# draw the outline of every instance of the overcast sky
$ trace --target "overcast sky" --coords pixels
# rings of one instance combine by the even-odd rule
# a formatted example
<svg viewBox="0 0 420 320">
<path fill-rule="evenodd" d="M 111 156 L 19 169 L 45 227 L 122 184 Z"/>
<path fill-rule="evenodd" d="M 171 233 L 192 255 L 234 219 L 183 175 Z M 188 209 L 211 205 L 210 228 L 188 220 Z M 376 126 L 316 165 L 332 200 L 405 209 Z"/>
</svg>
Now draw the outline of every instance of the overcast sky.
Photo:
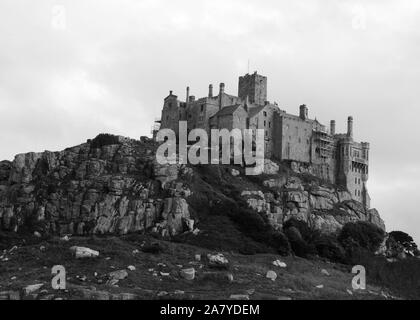
<svg viewBox="0 0 420 320">
<path fill-rule="evenodd" d="M 186 85 L 191 86 L 191 94 L 201 97 L 207 94 L 208 84 L 225 82 L 227 93 L 237 94 L 237 77 L 248 72 L 248 59 L 251 72 L 256 71 L 268 77 L 268 98 L 290 113 L 297 113 L 299 104 L 308 104 L 310 117 L 327 124 L 335 118 L 338 131 L 345 131 L 347 115 L 354 116 L 354 139 L 371 142 L 369 187 L 373 206 L 377 208 L 386 223 L 388 230 L 401 229 L 413 235 L 420 242 L 420 216 L 418 200 L 420 193 L 419 103 L 420 99 L 420 1 L 410 0 L 335 1 L 331 0 L 281 1 L 212 0 L 206 1 L 116 0 L 65 0 L 59 1 L 37 0 L 0 0 L 0 159 L 13 159 L 14 154 L 31 151 L 58 150 L 78 144 L 103 132 L 118 134 L 135 138 L 149 134 L 155 117 L 159 117 L 164 98 L 170 90 L 184 99 Z"/>
</svg>

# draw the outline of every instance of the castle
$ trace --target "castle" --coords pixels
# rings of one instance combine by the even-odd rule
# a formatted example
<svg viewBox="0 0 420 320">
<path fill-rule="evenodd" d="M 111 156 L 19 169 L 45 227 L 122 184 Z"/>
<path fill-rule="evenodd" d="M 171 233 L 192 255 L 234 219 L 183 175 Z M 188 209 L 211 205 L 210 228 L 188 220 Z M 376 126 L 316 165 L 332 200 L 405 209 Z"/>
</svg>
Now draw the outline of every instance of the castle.
<svg viewBox="0 0 420 320">
<path fill-rule="evenodd" d="M 348 116 L 347 133 L 336 133 L 335 126 L 335 120 L 331 120 L 329 130 L 322 123 L 308 117 L 308 109 L 306 105 L 300 105 L 299 115 L 290 114 L 279 108 L 277 104 L 267 101 L 267 77 L 254 73 L 239 77 L 238 96 L 226 94 L 224 82 L 220 84 L 218 95 L 213 94 L 213 85 L 209 85 L 208 97 L 197 99 L 191 94 L 188 86 L 185 101 L 182 101 L 171 91 L 164 101 L 160 123 L 160 128 L 169 128 L 179 133 L 179 121 L 187 121 L 188 131 L 197 128 L 205 129 L 208 133 L 211 129 L 264 129 L 265 151 L 265 157 L 288 162 L 294 170 L 302 172 L 306 170 L 315 175 L 332 183 L 346 188 L 352 195 L 353 199 L 364 204 L 367 209 L 370 205 L 370 198 L 368 194 L 366 185 L 368 177 L 369 143 L 365 142 L 357 142 L 353 140 L 353 118 Z"/>
</svg>

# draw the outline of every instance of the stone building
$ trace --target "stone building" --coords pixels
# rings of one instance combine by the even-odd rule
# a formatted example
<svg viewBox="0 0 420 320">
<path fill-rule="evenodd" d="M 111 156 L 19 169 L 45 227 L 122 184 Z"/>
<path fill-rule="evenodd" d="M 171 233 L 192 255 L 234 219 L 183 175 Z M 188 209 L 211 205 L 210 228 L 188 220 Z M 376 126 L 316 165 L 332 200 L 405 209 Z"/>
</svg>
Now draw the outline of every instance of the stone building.
<svg viewBox="0 0 420 320">
<path fill-rule="evenodd" d="M 308 172 L 323 179 L 346 188 L 352 195 L 353 199 L 363 203 L 367 208 L 371 205 L 366 186 L 368 177 L 369 143 L 365 142 L 354 142 L 353 137 L 353 118 L 348 116 L 347 133 L 335 133 L 335 121 L 331 120 L 329 129 L 315 119 L 310 119 L 308 107 L 304 104 L 300 106 L 298 115 L 290 114 L 279 108 L 277 104 L 267 101 L 267 78 L 256 73 L 239 76 L 238 96 L 226 94 L 224 82 L 220 84 L 218 95 L 213 95 L 213 85 L 210 84 L 207 97 L 196 99 L 187 86 L 185 101 L 181 101 L 172 92 L 165 98 L 160 123 L 162 128 L 170 128 L 179 134 L 179 121 L 187 121 L 188 131 L 197 128 L 202 128 L 209 132 L 212 129 L 264 129 L 264 143 L 265 157 L 282 161 L 289 164 L 294 171 L 301 172 Z"/>
</svg>

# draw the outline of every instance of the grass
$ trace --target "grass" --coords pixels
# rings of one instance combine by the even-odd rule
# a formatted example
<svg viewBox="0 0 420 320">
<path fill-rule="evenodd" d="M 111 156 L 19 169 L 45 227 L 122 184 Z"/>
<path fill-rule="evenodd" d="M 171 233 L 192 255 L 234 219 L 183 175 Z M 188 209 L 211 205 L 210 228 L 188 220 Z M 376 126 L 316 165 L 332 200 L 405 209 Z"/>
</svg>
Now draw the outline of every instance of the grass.
<svg viewBox="0 0 420 320">
<path fill-rule="evenodd" d="M 354 258 L 354 263 L 362 265 L 366 268 L 367 278 L 373 283 L 385 286 L 397 294 L 408 299 L 420 299 L 420 259 L 412 257 L 390 263 L 383 257 L 378 257 L 365 253 L 361 252 L 358 256 Z"/>
<path fill-rule="evenodd" d="M 135 294 L 138 299 L 161 299 L 158 294 L 163 291 L 168 293 L 167 297 L 182 299 L 228 299 L 231 294 L 246 294 L 251 288 L 254 292 L 249 298 L 254 299 L 276 299 L 280 297 L 288 297 L 294 299 L 360 299 L 365 298 L 376 299 L 382 289 L 369 285 L 368 289 L 377 293 L 359 292 L 349 295 L 346 290 L 350 288 L 352 275 L 349 271 L 334 268 L 336 265 L 321 261 L 312 261 L 290 256 L 281 258 L 273 253 L 245 255 L 236 252 L 222 251 L 230 263 L 230 270 L 216 270 L 207 265 L 206 261 L 196 262 L 194 258 L 197 253 L 204 257 L 209 253 L 221 252 L 188 244 L 169 242 L 138 234 L 119 237 L 109 237 L 73 238 L 67 242 L 54 238 L 33 240 L 6 254 L 9 260 L 0 262 L 0 291 L 19 290 L 28 285 L 38 283 L 44 283 L 44 295 L 52 295 L 72 299 L 81 299 L 85 290 L 93 290 L 98 295 L 102 292 Z M 57 292 L 51 289 L 51 267 L 57 264 L 65 266 L 67 275 L 68 292 Z M 101 281 L 109 272 L 126 268 L 130 265 L 135 266 L 136 270 L 128 271 L 129 277 L 119 282 L 117 287 L 112 287 Z M 78 260 L 73 257 L 69 249 L 73 245 L 85 246 L 100 251 L 100 256 L 95 259 Z M 179 275 L 180 267 L 184 268 L 193 266 L 196 270 L 196 279 L 192 281 L 183 280 Z M 142 245 L 157 243 L 162 247 L 162 252 L 158 254 L 141 252 Z M 209 272 L 223 273 L 232 272 L 234 282 L 224 281 L 219 277 L 205 277 Z M 265 277 L 267 270 L 274 270 L 278 275 L 277 281 L 271 281 Z M 287 264 L 287 268 L 277 268 L 271 262 L 279 258 Z M 325 268 L 331 273 L 329 278 L 319 271 Z M 185 292 L 179 296 L 173 296 L 177 289 Z M 168 276 L 160 276 L 160 271 L 171 274 Z M 85 281 L 80 281 L 77 277 L 86 276 Z M 323 283 L 324 289 L 314 288 Z M 155 277 L 150 269 L 158 272 Z M 9 250 L 12 243 L 8 242 Z"/>
</svg>

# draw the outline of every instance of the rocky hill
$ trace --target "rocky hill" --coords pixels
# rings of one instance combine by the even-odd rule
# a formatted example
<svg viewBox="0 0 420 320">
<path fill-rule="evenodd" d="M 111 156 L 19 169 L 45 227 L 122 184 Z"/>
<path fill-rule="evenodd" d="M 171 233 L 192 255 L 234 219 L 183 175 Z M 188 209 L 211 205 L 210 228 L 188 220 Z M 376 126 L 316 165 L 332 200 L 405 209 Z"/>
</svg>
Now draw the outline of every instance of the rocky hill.
<svg viewBox="0 0 420 320">
<path fill-rule="evenodd" d="M 325 233 L 335 232 L 347 222 L 362 220 L 371 222 L 385 229 L 384 224 L 375 209 L 366 210 L 360 203 L 352 200 L 349 192 L 324 183 L 315 177 L 294 172 L 286 166 L 266 160 L 264 174 L 256 177 L 245 176 L 242 168 L 233 166 L 211 166 L 159 165 L 155 159 L 156 144 L 145 137 L 140 141 L 109 135 L 101 135 L 80 145 L 56 152 L 18 154 L 12 162 L 0 161 L 0 225 L 2 229 L 16 231 L 27 230 L 41 234 L 72 234 L 76 235 L 99 234 L 126 234 L 131 232 L 146 231 L 158 233 L 165 238 L 189 231 L 198 234 L 200 228 L 206 228 L 206 216 L 215 211 L 223 211 L 226 203 L 243 201 L 276 230 L 281 230 L 283 223 L 292 217 L 302 220 Z"/>
<path fill-rule="evenodd" d="M 82 144 L 57 152 L 28 153 L 16 155 L 14 161 L 0 161 L 0 289 L 0 300 L 4 290 L 7 300 L 17 290 L 33 283 L 49 284 L 52 266 L 65 265 L 69 270 L 68 282 L 77 289 L 64 298 L 77 298 L 87 285 L 98 286 L 109 296 L 130 293 L 129 297 L 146 298 L 174 297 L 163 293 L 187 292 L 196 298 L 213 298 L 234 296 L 239 293 L 253 299 L 277 298 L 279 291 L 291 298 L 374 298 L 381 294 L 381 288 L 358 297 L 350 288 L 351 266 L 358 264 L 369 266 L 371 281 L 376 285 L 390 287 L 403 296 L 417 297 L 419 283 L 415 281 L 418 268 L 417 247 L 404 232 L 384 234 L 384 223 L 375 209 L 367 209 L 352 199 L 349 192 L 305 172 L 290 164 L 266 160 L 263 175 L 247 176 L 243 167 L 232 165 L 160 165 L 154 158 L 158 144 L 147 138 L 136 140 L 104 134 Z M 197 252 L 203 257 L 224 255 L 232 264 L 224 272 L 212 270 L 211 261 L 196 259 Z M 73 246 L 87 247 L 101 253 L 94 259 L 74 259 Z M 120 274 L 127 274 L 120 289 L 109 282 L 109 275 L 117 269 L 128 269 Z M 184 267 L 194 265 L 197 281 L 183 280 Z M 267 278 L 274 270 L 281 282 Z M 339 270 L 334 279 L 325 274 L 333 272 Z M 220 283 L 227 288 L 217 293 Z M 284 270 L 278 254 L 288 267 Z M 302 283 L 302 272 L 308 276 Z M 380 257 L 372 257 L 381 250 Z M 401 255 L 412 257 L 402 260 Z"/>
</svg>

